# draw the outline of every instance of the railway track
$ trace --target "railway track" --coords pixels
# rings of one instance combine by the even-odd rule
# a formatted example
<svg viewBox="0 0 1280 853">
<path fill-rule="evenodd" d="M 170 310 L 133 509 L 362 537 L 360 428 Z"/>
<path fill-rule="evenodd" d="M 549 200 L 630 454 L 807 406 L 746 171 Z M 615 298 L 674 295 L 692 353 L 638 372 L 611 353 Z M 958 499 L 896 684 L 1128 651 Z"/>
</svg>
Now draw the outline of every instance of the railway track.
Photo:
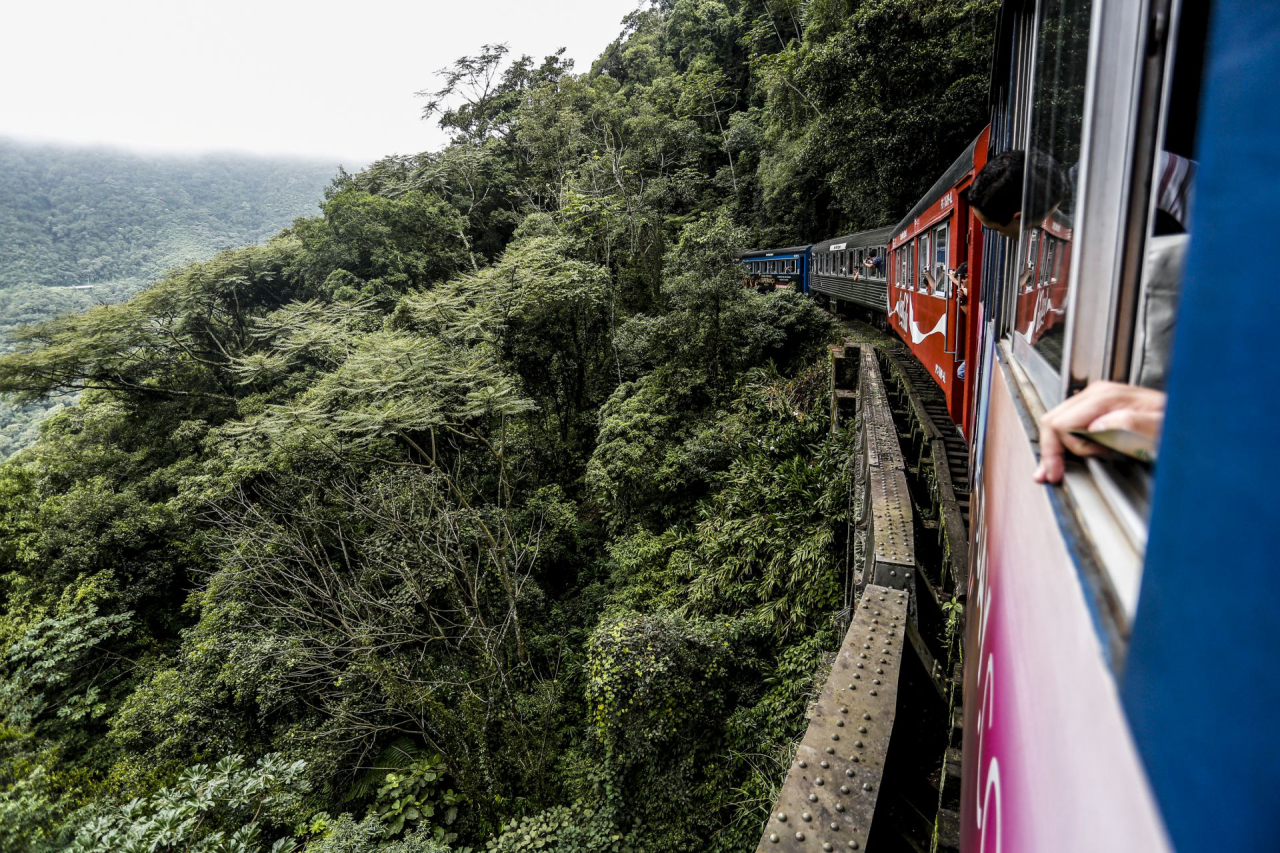
<svg viewBox="0 0 1280 853">
<path fill-rule="evenodd" d="M 855 490 L 850 510 L 851 561 L 845 614 L 849 627 L 761 837 L 757 851 L 932 851 L 958 848 L 959 741 L 960 723 L 959 621 L 966 582 L 970 482 L 967 445 L 951 423 L 943 400 L 927 371 L 896 341 L 861 323 L 848 325 L 846 345 L 832 348 L 832 429 L 856 430 L 859 457 Z"/>
</svg>

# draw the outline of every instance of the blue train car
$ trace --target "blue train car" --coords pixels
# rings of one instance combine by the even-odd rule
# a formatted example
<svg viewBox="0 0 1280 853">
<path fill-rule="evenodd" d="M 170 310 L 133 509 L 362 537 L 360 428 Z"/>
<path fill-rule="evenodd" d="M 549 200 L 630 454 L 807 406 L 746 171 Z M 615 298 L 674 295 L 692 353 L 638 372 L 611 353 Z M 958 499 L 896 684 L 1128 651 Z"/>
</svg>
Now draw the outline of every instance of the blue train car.
<svg viewBox="0 0 1280 853">
<path fill-rule="evenodd" d="M 762 289 L 771 290 L 782 287 L 792 287 L 806 294 L 810 292 L 810 269 L 811 245 L 778 248 L 750 250 L 741 254 L 738 258 L 744 267 L 744 284 L 753 284 Z"/>
</svg>

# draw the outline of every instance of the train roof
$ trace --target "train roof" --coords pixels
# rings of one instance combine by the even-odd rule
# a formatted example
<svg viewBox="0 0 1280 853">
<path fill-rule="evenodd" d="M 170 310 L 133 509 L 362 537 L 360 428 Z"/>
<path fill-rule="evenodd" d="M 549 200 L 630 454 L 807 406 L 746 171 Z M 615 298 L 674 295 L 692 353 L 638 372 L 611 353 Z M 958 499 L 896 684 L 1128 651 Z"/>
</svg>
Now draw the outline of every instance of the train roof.
<svg viewBox="0 0 1280 853">
<path fill-rule="evenodd" d="M 879 228 L 836 237 L 813 245 L 813 252 L 828 251 L 833 246 L 842 243 L 848 244 L 848 247 L 857 247 L 887 245 L 895 230 L 892 225 Z"/>
<path fill-rule="evenodd" d="M 742 259 L 761 257 L 759 258 L 774 256 L 802 254 L 810 248 L 809 244 L 804 245 L 776 248 L 752 249 L 743 251 L 738 257 Z"/>
<path fill-rule="evenodd" d="M 975 148 L 981 133 L 966 148 L 961 154 L 898 224 L 892 230 L 892 234 L 896 235 L 900 233 L 918 217 L 922 214 L 948 190 L 955 186 L 966 174 L 973 169 Z"/>
</svg>

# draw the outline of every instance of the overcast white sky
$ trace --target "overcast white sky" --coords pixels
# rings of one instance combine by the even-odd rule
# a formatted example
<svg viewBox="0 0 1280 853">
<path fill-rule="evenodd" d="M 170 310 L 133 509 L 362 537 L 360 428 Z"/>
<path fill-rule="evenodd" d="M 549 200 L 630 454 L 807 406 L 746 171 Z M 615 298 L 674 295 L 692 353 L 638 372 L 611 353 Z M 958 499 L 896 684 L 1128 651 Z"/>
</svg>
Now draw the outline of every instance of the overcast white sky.
<svg viewBox="0 0 1280 853">
<path fill-rule="evenodd" d="M 444 144 L 443 132 L 420 118 L 423 101 L 413 92 L 436 87 L 433 72 L 486 43 L 509 43 L 513 54 L 529 53 L 539 58 L 564 45 L 582 72 L 621 31 L 621 19 L 640 4 L 635 0 L 382 0 L 10 0 L 0 14 L 0 136 L 149 149 L 192 151 L 227 150 L 306 156 L 357 167 L 388 153 L 414 153 Z"/>
</svg>

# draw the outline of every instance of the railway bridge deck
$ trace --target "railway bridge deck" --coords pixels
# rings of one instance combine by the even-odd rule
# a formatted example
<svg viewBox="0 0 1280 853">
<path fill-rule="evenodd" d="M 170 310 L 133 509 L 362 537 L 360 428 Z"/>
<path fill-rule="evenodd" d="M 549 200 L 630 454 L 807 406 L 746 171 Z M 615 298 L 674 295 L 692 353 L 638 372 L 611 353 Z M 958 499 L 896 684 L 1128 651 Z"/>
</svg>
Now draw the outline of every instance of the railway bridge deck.
<svg viewBox="0 0 1280 853">
<path fill-rule="evenodd" d="M 865 325 L 853 324 L 843 346 L 832 347 L 832 429 L 856 431 L 857 473 L 849 504 L 849 528 L 853 557 L 846 580 L 845 607 L 838 616 L 848 627 L 826 683 L 809 714 L 810 723 L 797 749 L 760 841 L 759 851 L 944 850 L 958 846 L 960 631 L 966 576 L 969 477 L 967 446 L 947 418 L 945 404 L 928 375 L 902 347 Z"/>
</svg>

